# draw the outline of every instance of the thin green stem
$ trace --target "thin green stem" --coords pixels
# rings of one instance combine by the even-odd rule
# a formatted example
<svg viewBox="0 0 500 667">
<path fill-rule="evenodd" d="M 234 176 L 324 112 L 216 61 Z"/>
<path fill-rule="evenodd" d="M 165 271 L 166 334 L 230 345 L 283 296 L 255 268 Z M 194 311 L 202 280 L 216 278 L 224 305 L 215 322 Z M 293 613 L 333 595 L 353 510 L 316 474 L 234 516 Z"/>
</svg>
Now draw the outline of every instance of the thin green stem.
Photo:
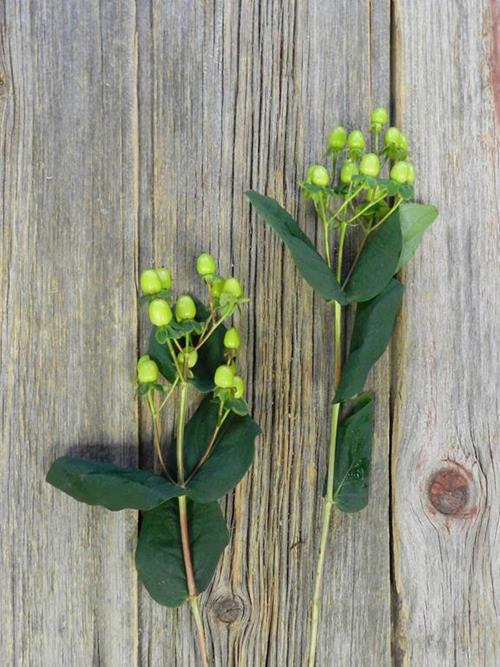
<svg viewBox="0 0 500 667">
<path fill-rule="evenodd" d="M 344 201 L 344 202 L 339 208 L 333 215 L 331 221 L 335 220 L 340 214 L 349 204 L 353 199 L 355 199 L 362 190 L 364 186 L 363 185 L 350 194 L 348 195 Z"/>
<path fill-rule="evenodd" d="M 159 407 L 157 411 L 159 413 L 163 408 L 171 397 L 177 386 L 179 381 L 179 377 L 176 377 L 176 378 L 170 389 L 162 402 Z"/>
<path fill-rule="evenodd" d="M 154 448 L 163 473 L 170 481 L 174 481 L 169 473 L 162 455 L 161 446 L 161 438 L 159 416 L 159 410 L 157 410 L 152 396 L 151 390 L 147 395 L 147 401 L 150 411 L 153 423 Z"/>
</svg>

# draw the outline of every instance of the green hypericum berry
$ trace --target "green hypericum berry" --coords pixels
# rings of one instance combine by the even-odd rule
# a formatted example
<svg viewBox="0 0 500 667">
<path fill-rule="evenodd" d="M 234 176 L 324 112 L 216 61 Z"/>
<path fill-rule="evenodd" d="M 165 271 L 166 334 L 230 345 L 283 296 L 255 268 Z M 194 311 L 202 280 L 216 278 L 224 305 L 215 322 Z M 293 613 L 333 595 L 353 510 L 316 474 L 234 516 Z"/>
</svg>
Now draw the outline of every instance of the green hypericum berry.
<svg viewBox="0 0 500 667">
<path fill-rule="evenodd" d="M 245 388 L 244 382 L 242 378 L 238 376 L 234 376 L 233 380 L 234 394 L 234 398 L 238 399 L 242 398 L 244 394 Z"/>
<path fill-rule="evenodd" d="M 394 127 L 390 127 L 385 133 L 384 138 L 384 145 L 387 147 L 396 147 L 399 142 L 401 133 L 398 128 Z"/>
<path fill-rule="evenodd" d="M 380 128 L 387 123 L 389 118 L 388 113 L 386 109 L 382 107 L 378 107 L 373 110 L 371 116 L 371 123 L 375 126 L 379 126 Z"/>
<path fill-rule="evenodd" d="M 159 375 L 159 370 L 157 365 L 154 361 L 150 359 L 147 360 L 143 358 L 138 362 L 137 367 L 137 374 L 138 382 L 141 384 L 153 383 L 157 382 Z"/>
<path fill-rule="evenodd" d="M 198 354 L 197 350 L 190 348 L 190 350 L 181 352 L 177 355 L 177 359 L 180 366 L 183 367 L 187 358 L 187 368 L 193 368 L 196 364 L 198 360 Z"/>
<path fill-rule="evenodd" d="M 137 366 L 138 367 L 143 363 L 150 360 L 150 356 L 148 355 L 143 355 L 138 359 Z"/>
<path fill-rule="evenodd" d="M 225 281 L 221 278 L 216 278 L 211 282 L 210 287 L 210 291 L 213 298 L 220 298 L 221 295 L 223 291 Z"/>
<path fill-rule="evenodd" d="M 354 176 L 359 174 L 359 170 L 357 166 L 353 161 L 349 160 L 345 160 L 342 165 L 340 175 L 340 179 L 343 184 L 347 185 L 351 183 Z"/>
<path fill-rule="evenodd" d="M 408 140 L 406 135 L 402 132 L 400 132 L 398 143 L 398 148 L 406 151 L 408 148 Z"/>
<path fill-rule="evenodd" d="M 243 295 L 243 291 L 239 282 L 236 278 L 232 277 L 228 278 L 224 281 L 223 290 L 222 292 L 235 298 L 241 298 Z"/>
<path fill-rule="evenodd" d="M 362 157 L 359 168 L 361 174 L 366 176 L 375 177 L 379 175 L 380 169 L 380 163 L 379 159 L 377 155 L 373 153 L 367 153 Z"/>
<path fill-rule="evenodd" d="M 307 180 L 313 184 L 320 187 L 327 187 L 330 182 L 330 177 L 328 171 L 324 166 L 320 165 L 313 165 L 308 169 L 307 176 Z"/>
<path fill-rule="evenodd" d="M 415 168 L 413 164 L 407 162 L 408 172 L 407 182 L 410 184 L 414 183 L 416 179 L 416 172 Z"/>
<path fill-rule="evenodd" d="M 409 174 L 408 164 L 404 161 L 399 161 L 394 164 L 391 170 L 390 175 L 391 179 L 399 183 L 403 184 L 407 182 Z"/>
<path fill-rule="evenodd" d="M 359 130 L 353 130 L 348 137 L 348 145 L 349 149 L 356 151 L 362 151 L 365 146 L 365 139 L 363 133 Z"/>
<path fill-rule="evenodd" d="M 148 270 L 143 271 L 140 278 L 140 285 L 142 290 L 144 294 L 149 295 L 156 294 L 162 290 L 162 284 L 160 278 L 155 270 L 151 269 L 146 269 Z"/>
<path fill-rule="evenodd" d="M 240 336 L 238 330 L 235 328 L 231 328 L 226 331 L 224 338 L 224 345 L 227 349 L 234 350 L 238 350 L 240 346 Z"/>
<path fill-rule="evenodd" d="M 216 272 L 217 268 L 216 263 L 212 256 L 207 253 L 201 253 L 197 259 L 197 271 L 200 276 L 207 276 L 212 275 Z"/>
<path fill-rule="evenodd" d="M 161 267 L 156 269 L 156 273 L 160 280 L 162 288 L 163 289 L 167 290 L 171 288 L 171 283 L 172 283 L 170 271 L 166 267 Z"/>
<path fill-rule="evenodd" d="M 196 307 L 194 302 L 191 296 L 187 295 L 182 295 L 177 301 L 175 305 L 175 313 L 177 321 L 189 320 L 193 320 L 196 315 Z"/>
<path fill-rule="evenodd" d="M 344 148 L 346 144 L 347 138 L 347 131 L 344 127 L 340 126 L 336 126 L 329 135 L 328 140 L 328 146 L 335 150 L 340 150 Z"/>
<path fill-rule="evenodd" d="M 164 299 L 153 299 L 149 305 L 149 317 L 152 324 L 158 327 L 165 326 L 171 322 L 173 317 L 171 307 Z"/>
<path fill-rule="evenodd" d="M 216 369 L 214 377 L 214 382 L 217 387 L 222 388 L 229 388 L 233 387 L 235 374 L 233 369 L 229 366 L 225 365 L 221 365 Z"/>
</svg>

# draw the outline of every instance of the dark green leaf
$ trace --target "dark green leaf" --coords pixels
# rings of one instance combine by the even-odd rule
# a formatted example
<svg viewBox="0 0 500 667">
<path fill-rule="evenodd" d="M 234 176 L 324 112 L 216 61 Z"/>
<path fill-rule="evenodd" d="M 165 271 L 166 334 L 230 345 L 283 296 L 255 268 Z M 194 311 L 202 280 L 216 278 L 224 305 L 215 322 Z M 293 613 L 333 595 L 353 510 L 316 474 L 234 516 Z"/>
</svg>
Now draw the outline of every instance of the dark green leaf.
<svg viewBox="0 0 500 667">
<path fill-rule="evenodd" d="M 148 354 L 157 364 L 161 374 L 168 382 L 173 383 L 177 376 L 176 368 L 169 350 L 167 346 L 159 343 L 156 337 L 157 328 L 153 328 L 150 336 Z"/>
<path fill-rule="evenodd" d="M 412 203 L 400 205 L 400 219 L 402 234 L 402 248 L 398 264 L 396 271 L 401 270 L 408 262 L 417 248 L 424 232 L 432 223 L 436 219 L 438 212 L 435 206 Z"/>
<path fill-rule="evenodd" d="M 395 319 L 400 306 L 403 292 L 403 287 L 397 279 L 392 279 L 384 291 L 371 300 L 358 305 L 356 313 L 348 359 L 345 365 L 340 385 L 335 398 L 336 403 L 353 397 L 362 390 L 368 374 L 372 366 L 384 351 L 391 337 Z"/>
<path fill-rule="evenodd" d="M 248 405 L 245 400 L 232 398 L 225 402 L 225 408 L 233 411 L 236 415 L 244 416 L 248 414 L 249 410 Z"/>
<path fill-rule="evenodd" d="M 245 194 L 257 211 L 285 243 L 291 252 L 296 265 L 301 274 L 311 287 L 327 300 L 335 300 L 345 306 L 349 301 L 336 279 L 334 274 L 316 250 L 310 240 L 302 231 L 293 219 L 275 200 L 261 195 L 253 191 L 247 191 Z"/>
<path fill-rule="evenodd" d="M 203 323 L 196 320 L 185 320 L 181 322 L 173 321 L 168 325 L 157 330 L 157 341 L 161 344 L 165 343 L 167 339 L 177 339 L 182 338 L 189 334 L 200 334 L 203 327 Z"/>
<path fill-rule="evenodd" d="M 186 601 L 189 595 L 186 579 L 179 520 L 178 501 L 173 500 L 153 510 L 144 513 L 136 553 L 136 565 L 139 577 L 153 599 L 160 604 L 170 607 L 178 607 Z M 218 503 L 200 504 L 187 500 L 188 529 L 194 573 L 197 591 L 201 592 L 207 588 L 213 576 L 219 560 L 229 540 L 229 534 Z"/>
<path fill-rule="evenodd" d="M 339 190 L 335 188 L 320 186 L 310 183 L 306 181 L 299 182 L 300 187 L 308 192 L 313 194 L 322 193 L 333 197 L 339 194 Z"/>
<path fill-rule="evenodd" d="M 193 369 L 193 383 L 199 391 L 204 393 L 212 391 L 215 387 L 213 379 L 218 366 L 225 363 L 225 355 L 224 338 L 226 331 L 225 325 L 220 325 L 198 351 L 198 360 Z"/>
<path fill-rule="evenodd" d="M 184 490 L 160 476 L 143 470 L 130 468 L 123 468 L 107 463 L 101 463 L 79 458 L 65 456 L 58 459 L 53 463 L 46 477 L 47 482 L 78 500 L 93 505 L 101 505 L 111 510 L 115 511 L 127 508 L 147 510 L 154 508 L 165 502 L 182 494 Z"/>
<path fill-rule="evenodd" d="M 368 501 L 368 485 L 371 455 L 371 448 L 373 432 L 373 407 L 371 397 L 367 394 L 363 394 L 358 399 L 350 415 L 343 420 L 339 428 L 336 450 L 334 482 L 334 499 L 339 509 L 345 512 L 357 512 L 364 508 Z"/>
<path fill-rule="evenodd" d="M 398 211 L 395 211 L 382 226 L 370 235 L 345 290 L 351 300 L 357 302 L 368 301 L 381 292 L 386 287 L 396 271 L 397 266 L 401 251 L 402 238 Z"/>
</svg>

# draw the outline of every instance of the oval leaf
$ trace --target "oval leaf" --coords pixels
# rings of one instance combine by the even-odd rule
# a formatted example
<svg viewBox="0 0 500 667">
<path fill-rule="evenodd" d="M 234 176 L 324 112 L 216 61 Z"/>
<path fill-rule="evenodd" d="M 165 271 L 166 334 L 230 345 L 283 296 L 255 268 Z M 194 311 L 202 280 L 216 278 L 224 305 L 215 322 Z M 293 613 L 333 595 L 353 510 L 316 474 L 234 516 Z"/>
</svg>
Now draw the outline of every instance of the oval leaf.
<svg viewBox="0 0 500 667">
<path fill-rule="evenodd" d="M 362 391 L 368 374 L 372 366 L 384 351 L 391 337 L 395 319 L 400 306 L 404 287 L 397 279 L 392 279 L 384 291 L 371 300 L 360 304 L 357 307 L 350 347 L 350 351 L 344 369 L 341 382 L 335 397 L 335 403 L 351 398 Z"/>
<path fill-rule="evenodd" d="M 123 468 L 107 463 L 96 462 L 81 458 L 75 458 L 66 456 L 57 459 L 52 465 L 46 477 L 46 481 L 79 501 L 92 505 L 101 505 L 112 511 L 121 510 L 125 508 L 147 510 L 154 508 L 171 499 L 183 494 L 183 489 L 160 476 L 147 471 L 131 468 Z"/>
<path fill-rule="evenodd" d="M 153 599 L 159 603 L 168 607 L 178 607 L 188 599 L 188 594 L 179 521 L 178 501 L 172 500 L 155 509 L 144 513 L 138 541 L 135 560 L 139 577 Z M 207 588 L 213 576 L 219 560 L 229 540 L 229 534 L 219 506 L 216 502 L 202 505 L 187 500 L 188 530 L 197 592 L 201 592 Z"/>
<path fill-rule="evenodd" d="M 158 342 L 156 334 L 158 329 L 153 328 L 151 332 L 149 343 L 148 354 L 156 363 L 162 376 L 169 382 L 174 383 L 177 376 L 176 368 L 169 349 L 165 344 Z"/>
<path fill-rule="evenodd" d="M 421 241 L 424 231 L 431 225 L 438 215 L 438 209 L 431 205 L 425 205 L 413 203 L 403 204 L 400 208 L 400 220 L 402 235 L 402 248 L 397 268 L 397 272 L 406 265 L 413 255 Z"/>
<path fill-rule="evenodd" d="M 264 196 L 254 191 L 247 191 L 245 194 L 256 210 L 274 230 L 287 246 L 291 252 L 296 266 L 304 278 L 314 290 L 327 300 L 334 300 L 345 306 L 349 301 L 339 284 L 334 274 L 292 217 L 274 200 Z"/>
<path fill-rule="evenodd" d="M 386 287 L 396 271 L 401 252 L 402 238 L 398 211 L 395 211 L 383 225 L 369 236 L 365 247 L 346 287 L 346 293 L 351 300 L 357 302 L 363 302 L 371 299 L 381 292 Z"/>
</svg>

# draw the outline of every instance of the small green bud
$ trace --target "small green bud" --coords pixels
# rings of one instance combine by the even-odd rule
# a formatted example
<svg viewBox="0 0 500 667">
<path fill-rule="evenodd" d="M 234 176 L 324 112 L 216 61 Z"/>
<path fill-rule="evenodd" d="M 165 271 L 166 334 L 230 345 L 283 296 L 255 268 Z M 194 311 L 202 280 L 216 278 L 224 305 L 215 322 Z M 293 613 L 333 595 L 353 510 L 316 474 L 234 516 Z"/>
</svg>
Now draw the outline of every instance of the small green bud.
<svg viewBox="0 0 500 667">
<path fill-rule="evenodd" d="M 156 268 L 156 273 L 161 283 L 162 289 L 167 290 L 171 288 L 171 283 L 172 283 L 170 271 L 166 267 Z"/>
<path fill-rule="evenodd" d="M 329 135 L 328 140 L 328 146 L 332 149 L 336 150 L 340 150 L 344 148 L 346 144 L 347 138 L 347 131 L 344 127 L 340 126 L 336 126 Z"/>
<path fill-rule="evenodd" d="M 407 182 L 410 184 L 414 183 L 416 179 L 416 171 L 414 165 L 411 163 L 407 162 L 408 172 Z"/>
<path fill-rule="evenodd" d="M 182 295 L 184 296 L 179 297 L 175 305 L 175 313 L 177 321 L 190 320 L 194 320 L 196 313 L 196 307 L 194 302 L 191 296 L 187 295 Z"/>
<path fill-rule="evenodd" d="M 157 382 L 159 375 L 159 370 L 157 364 L 153 360 L 149 359 L 150 360 L 142 358 L 142 363 L 140 359 L 137 365 L 137 374 L 138 382 L 141 384 L 153 383 Z"/>
<path fill-rule="evenodd" d="M 190 347 L 189 350 L 181 352 L 177 355 L 177 359 L 180 366 L 183 367 L 185 362 L 187 361 L 187 368 L 193 368 L 196 364 L 198 360 L 198 351 Z"/>
<path fill-rule="evenodd" d="M 398 128 L 394 127 L 390 127 L 385 133 L 384 138 L 384 145 L 387 147 L 395 147 L 398 145 L 400 138 L 400 132 Z"/>
<path fill-rule="evenodd" d="M 350 184 L 352 181 L 352 177 L 359 174 L 359 170 L 356 164 L 351 160 L 346 159 L 343 163 L 341 168 L 340 177 L 341 182 L 346 185 Z"/>
<path fill-rule="evenodd" d="M 225 281 L 221 278 L 216 278 L 211 282 L 210 287 L 210 291 L 213 298 L 220 298 L 221 295 L 223 291 Z"/>
<path fill-rule="evenodd" d="M 165 326 L 171 322 L 173 317 L 171 307 L 164 299 L 153 299 L 149 305 L 149 317 L 152 324 L 158 327 Z"/>
<path fill-rule="evenodd" d="M 348 137 L 348 145 L 349 149 L 356 151 L 362 151 L 365 147 L 365 139 L 363 133 L 359 130 L 353 130 Z"/>
<path fill-rule="evenodd" d="M 394 164 L 391 170 L 390 175 L 391 179 L 399 183 L 403 184 L 407 182 L 409 174 L 408 164 L 404 161 L 399 161 Z"/>
<path fill-rule="evenodd" d="M 222 388 L 229 388 L 233 387 L 235 374 L 234 370 L 229 366 L 225 365 L 221 365 L 216 369 L 214 377 L 214 382 L 217 387 Z"/>
<path fill-rule="evenodd" d="M 234 398 L 239 399 L 243 397 L 245 390 L 245 386 L 244 382 L 242 378 L 238 376 L 234 376 L 233 380 L 234 394 Z"/>
<path fill-rule="evenodd" d="M 240 335 L 237 329 L 233 327 L 227 330 L 224 337 L 224 345 L 227 349 L 234 350 L 238 350 L 240 346 Z"/>
<path fill-rule="evenodd" d="M 372 177 L 376 177 L 380 172 L 380 163 L 379 159 L 377 155 L 373 153 L 367 153 L 362 157 L 359 168 L 361 174 Z"/>
<path fill-rule="evenodd" d="M 207 276 L 212 275 L 216 272 L 217 268 L 216 263 L 212 256 L 207 253 L 203 253 L 198 256 L 197 261 L 197 271 L 200 276 Z"/>
<path fill-rule="evenodd" d="M 157 293 L 162 290 L 162 286 L 160 278 L 157 273 L 154 269 L 148 269 L 143 271 L 140 278 L 140 285 L 142 290 L 144 294 L 148 295 L 152 295 Z"/>
<path fill-rule="evenodd" d="M 236 278 L 232 277 L 231 278 L 227 278 L 224 282 L 223 288 L 223 292 L 237 299 L 243 297 L 243 291 L 239 282 Z"/>
<path fill-rule="evenodd" d="M 372 125 L 380 128 L 387 123 L 389 118 L 388 113 L 386 109 L 382 107 L 378 107 L 373 110 L 371 116 L 371 121 Z"/>
<path fill-rule="evenodd" d="M 327 187 L 330 182 L 330 177 L 328 171 L 324 166 L 320 165 L 313 165 L 308 169 L 307 176 L 307 180 L 313 184 L 320 187 Z"/>
</svg>

